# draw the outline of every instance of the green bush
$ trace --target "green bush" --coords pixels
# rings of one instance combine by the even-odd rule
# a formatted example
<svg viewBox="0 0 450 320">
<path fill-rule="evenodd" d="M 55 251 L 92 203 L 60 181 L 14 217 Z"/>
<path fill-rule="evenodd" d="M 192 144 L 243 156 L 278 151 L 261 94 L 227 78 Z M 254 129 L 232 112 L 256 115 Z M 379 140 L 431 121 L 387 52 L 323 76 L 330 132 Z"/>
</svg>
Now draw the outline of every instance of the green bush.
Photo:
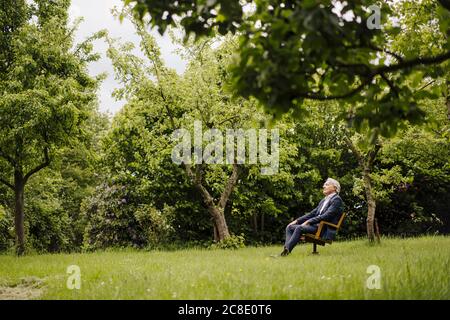
<svg viewBox="0 0 450 320">
<path fill-rule="evenodd" d="M 240 236 L 233 235 L 229 237 L 222 241 L 213 243 L 210 247 L 212 249 L 235 249 L 244 248 L 245 246 L 245 241 L 244 234 L 238 235 Z"/>
<path fill-rule="evenodd" d="M 25 220 L 26 240 L 27 250 L 35 251 L 40 253 L 51 252 L 72 251 L 74 247 L 71 240 L 74 232 L 73 221 L 63 204 L 63 199 L 60 195 L 66 182 L 57 172 L 48 170 L 42 172 L 31 179 L 27 187 L 27 191 L 25 194 Z"/>
<path fill-rule="evenodd" d="M 166 242 L 174 230 L 170 223 L 172 219 L 174 211 L 172 207 L 166 205 L 161 211 L 156 209 L 156 208 L 147 204 L 139 205 L 136 210 L 134 215 L 140 226 L 142 227 L 148 241 L 147 246 L 154 247 Z"/>
<path fill-rule="evenodd" d="M 8 214 L 6 210 L 3 206 L 0 205 L 0 252 L 6 251 L 14 246 L 14 232 L 13 221 L 12 217 L 8 216 Z"/>
<path fill-rule="evenodd" d="M 154 246 L 168 240 L 172 232 L 172 228 L 170 224 L 173 211 L 171 207 L 165 206 L 163 210 L 159 210 L 148 204 L 139 203 L 139 197 L 134 197 L 125 186 L 117 185 L 109 185 L 105 183 L 99 186 L 94 195 L 85 202 L 82 207 L 82 214 L 87 223 L 84 238 L 84 248 L 89 250 L 94 249 L 112 247 L 132 247 L 143 248 L 149 246 Z"/>
</svg>

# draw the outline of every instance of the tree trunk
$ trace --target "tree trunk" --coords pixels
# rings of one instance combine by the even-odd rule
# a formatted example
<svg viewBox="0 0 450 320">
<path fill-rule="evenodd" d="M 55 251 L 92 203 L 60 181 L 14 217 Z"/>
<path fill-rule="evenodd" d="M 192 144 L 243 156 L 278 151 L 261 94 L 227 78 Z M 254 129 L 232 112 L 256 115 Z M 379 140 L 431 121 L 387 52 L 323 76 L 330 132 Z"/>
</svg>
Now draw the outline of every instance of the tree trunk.
<svg viewBox="0 0 450 320">
<path fill-rule="evenodd" d="M 25 252 L 25 245 L 24 222 L 24 190 L 25 182 L 23 177 L 20 172 L 15 172 L 14 190 L 15 196 L 15 220 L 16 242 L 17 246 L 16 250 L 18 255 L 23 255 Z"/>
<path fill-rule="evenodd" d="M 253 215 L 253 230 L 255 235 L 257 235 L 258 231 L 257 213 L 255 212 Z"/>
<path fill-rule="evenodd" d="M 260 224 L 261 226 L 260 230 L 263 234 L 264 230 L 264 223 L 265 225 L 264 213 L 261 213 L 261 222 Z"/>
<path fill-rule="evenodd" d="M 230 236 L 227 224 L 223 212 L 213 204 L 212 204 L 208 206 L 208 210 L 212 217 L 213 218 L 214 230 L 215 241 L 222 241 L 229 237 L 231 237 Z"/>
<path fill-rule="evenodd" d="M 373 167 L 373 163 L 377 154 L 381 148 L 381 145 L 378 140 L 375 144 L 374 148 L 363 157 L 362 153 L 360 152 L 350 138 L 346 135 L 344 135 L 344 140 L 350 149 L 357 159 L 363 175 L 364 186 L 368 207 L 368 211 L 366 223 L 367 231 L 368 238 L 370 242 L 374 242 L 375 238 L 374 229 L 374 223 L 376 207 L 376 201 L 373 193 L 371 177 L 370 176 Z"/>
<path fill-rule="evenodd" d="M 446 102 L 447 106 L 447 118 L 450 122 L 450 94 L 447 98 L 447 104 Z"/>
<path fill-rule="evenodd" d="M 213 229 L 214 241 L 217 242 L 219 241 L 219 235 L 217 226 L 213 217 L 211 217 L 211 218 L 213 225 Z"/>
<path fill-rule="evenodd" d="M 376 207 L 376 202 L 373 195 L 372 185 L 370 175 L 370 170 L 366 168 L 364 170 L 363 176 L 366 195 L 367 202 L 368 206 L 368 211 L 366 223 L 367 223 L 367 232 L 368 238 L 370 242 L 375 242 L 374 223 Z"/>
<path fill-rule="evenodd" d="M 238 176 L 238 165 L 233 163 L 233 171 L 228 180 L 224 190 L 217 205 L 213 198 L 206 188 L 202 185 L 202 166 L 197 167 L 194 174 L 190 165 L 185 165 L 186 171 L 188 175 L 192 180 L 195 186 L 200 193 L 213 221 L 214 235 L 214 241 L 222 241 L 231 236 L 230 235 L 224 213 L 226 205 L 233 190 L 237 182 Z"/>
<path fill-rule="evenodd" d="M 378 244 L 379 243 L 381 242 L 379 229 L 378 222 L 377 218 L 375 218 L 375 233 L 377 240 Z"/>
<path fill-rule="evenodd" d="M 214 232 L 214 241 L 222 241 L 230 236 L 224 213 L 224 209 L 214 203 L 213 199 L 207 190 L 203 186 L 202 184 L 197 182 L 196 185 L 197 189 L 200 191 L 207 209 L 211 216 L 213 224 Z"/>
<path fill-rule="evenodd" d="M 447 118 L 450 122 L 450 81 L 447 81 L 447 94 L 446 98 L 447 114 Z"/>
</svg>

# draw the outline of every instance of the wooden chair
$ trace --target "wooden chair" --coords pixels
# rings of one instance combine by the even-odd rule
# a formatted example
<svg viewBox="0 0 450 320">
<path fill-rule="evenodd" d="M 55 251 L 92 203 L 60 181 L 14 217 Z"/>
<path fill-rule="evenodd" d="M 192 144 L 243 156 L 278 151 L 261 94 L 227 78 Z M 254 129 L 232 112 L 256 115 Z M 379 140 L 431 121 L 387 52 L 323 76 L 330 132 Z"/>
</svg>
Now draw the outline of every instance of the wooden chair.
<svg viewBox="0 0 450 320">
<path fill-rule="evenodd" d="M 317 230 L 316 234 L 305 234 L 304 237 L 304 241 L 307 242 L 313 243 L 313 254 L 318 254 L 317 247 L 317 245 L 325 246 L 325 244 L 331 244 L 333 240 L 329 240 L 323 239 L 320 236 L 322 232 L 324 225 L 327 225 L 328 228 L 335 228 L 337 233 L 340 228 L 342 224 L 346 214 L 344 212 L 341 216 L 337 225 L 325 221 L 321 221 Z"/>
</svg>

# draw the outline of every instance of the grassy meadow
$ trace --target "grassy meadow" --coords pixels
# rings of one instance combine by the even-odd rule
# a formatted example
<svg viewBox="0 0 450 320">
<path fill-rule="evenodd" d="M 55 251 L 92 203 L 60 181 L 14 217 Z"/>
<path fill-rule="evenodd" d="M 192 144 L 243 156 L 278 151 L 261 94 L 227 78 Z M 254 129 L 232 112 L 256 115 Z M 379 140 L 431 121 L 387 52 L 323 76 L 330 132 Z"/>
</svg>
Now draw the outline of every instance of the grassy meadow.
<svg viewBox="0 0 450 320">
<path fill-rule="evenodd" d="M 174 251 L 148 251 L 120 250 L 89 253 L 32 255 L 18 258 L 12 255 L 0 255 L 0 299 L 446 299 L 450 299 L 450 237 L 434 236 L 406 239 L 384 238 L 380 245 L 370 246 L 366 240 L 341 241 L 325 247 L 319 247 L 320 255 L 311 255 L 311 244 L 301 244 L 287 257 L 270 257 L 281 251 L 281 246 L 259 247 L 249 247 L 237 250 L 222 250 L 190 249 Z M 69 275 L 66 269 L 72 264 L 80 267 L 81 288 L 69 290 L 67 286 Z M 379 289 L 367 287 L 368 278 L 372 276 L 368 271 L 370 265 L 378 265 L 380 273 Z"/>
</svg>

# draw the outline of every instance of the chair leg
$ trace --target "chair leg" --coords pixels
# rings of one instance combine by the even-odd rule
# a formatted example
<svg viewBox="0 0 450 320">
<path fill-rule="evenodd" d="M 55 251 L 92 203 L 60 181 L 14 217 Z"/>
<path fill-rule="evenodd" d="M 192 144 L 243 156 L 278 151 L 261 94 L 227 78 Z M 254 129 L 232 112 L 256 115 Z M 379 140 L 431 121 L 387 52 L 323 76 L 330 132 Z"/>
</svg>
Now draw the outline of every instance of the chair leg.
<svg viewBox="0 0 450 320">
<path fill-rule="evenodd" d="M 313 250 L 312 254 L 319 254 L 317 250 L 317 244 L 315 243 L 313 243 Z"/>
</svg>

